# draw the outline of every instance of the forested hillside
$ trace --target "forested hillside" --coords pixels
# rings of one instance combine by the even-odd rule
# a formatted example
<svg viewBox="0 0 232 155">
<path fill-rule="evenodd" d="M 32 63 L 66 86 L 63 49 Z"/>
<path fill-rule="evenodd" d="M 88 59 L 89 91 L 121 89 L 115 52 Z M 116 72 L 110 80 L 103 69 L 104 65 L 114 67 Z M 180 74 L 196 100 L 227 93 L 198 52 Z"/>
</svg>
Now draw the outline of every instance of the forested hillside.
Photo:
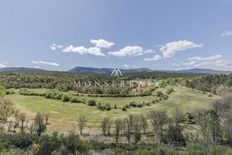
<svg viewBox="0 0 232 155">
<path fill-rule="evenodd" d="M 52 89 L 55 88 L 64 91 L 72 90 L 76 90 L 76 84 L 80 81 L 93 81 L 91 82 L 98 81 L 99 83 L 103 83 L 106 81 L 110 81 L 108 82 L 115 81 L 124 80 L 147 79 L 147 78 L 152 79 L 160 80 L 163 79 L 179 77 L 194 77 L 199 76 L 204 74 L 179 73 L 175 73 L 155 72 L 131 73 L 125 74 L 121 77 L 111 77 L 110 74 L 101 74 L 85 73 L 79 74 L 75 73 L 61 72 L 38 71 L 26 71 L 24 72 L 6 72 L 0 73 L 0 85 L 1 85 L 7 88 L 48 88 Z"/>
<path fill-rule="evenodd" d="M 185 86 L 189 87 L 190 88 L 199 90 L 207 92 L 211 92 L 215 94 L 221 94 L 221 91 L 226 91 L 227 89 L 227 93 L 231 88 L 228 88 L 232 86 L 232 74 L 223 74 L 219 75 L 213 75 L 201 76 L 189 79 L 188 78 L 185 82 Z"/>
</svg>

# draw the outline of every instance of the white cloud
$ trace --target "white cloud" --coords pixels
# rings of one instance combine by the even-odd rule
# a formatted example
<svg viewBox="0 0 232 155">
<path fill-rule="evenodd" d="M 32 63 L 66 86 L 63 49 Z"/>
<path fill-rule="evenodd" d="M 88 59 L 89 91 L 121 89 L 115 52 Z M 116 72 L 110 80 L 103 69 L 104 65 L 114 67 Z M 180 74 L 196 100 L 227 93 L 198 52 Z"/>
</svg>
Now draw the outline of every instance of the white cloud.
<svg viewBox="0 0 232 155">
<path fill-rule="evenodd" d="M 37 66 L 33 67 L 36 69 L 41 69 L 41 67 Z"/>
<path fill-rule="evenodd" d="M 144 52 L 145 52 L 143 48 L 139 46 L 127 46 L 117 51 L 112 52 L 108 52 L 109 55 L 111 55 L 119 57 L 132 56 L 136 56 L 144 54 Z"/>
<path fill-rule="evenodd" d="M 91 38 L 90 43 L 94 45 L 93 47 L 89 47 L 89 48 L 82 46 L 78 46 L 70 45 L 65 47 L 62 45 L 53 44 L 48 47 L 53 50 L 62 49 L 63 52 L 68 53 L 78 53 L 82 55 L 87 54 L 89 54 L 97 56 L 105 56 L 105 55 L 102 51 L 103 48 L 107 48 L 107 49 L 112 47 L 114 44 L 113 42 L 109 42 L 105 40 L 101 39 L 96 40 L 92 39 Z"/>
<path fill-rule="evenodd" d="M 115 43 L 114 42 L 110 42 L 103 39 L 91 39 L 90 42 L 93 46 L 88 47 L 82 46 L 76 46 L 72 45 L 66 46 L 54 44 L 53 44 L 48 47 L 52 50 L 56 50 L 61 49 L 63 52 L 68 53 L 77 53 L 83 55 L 88 54 L 98 56 L 106 56 L 105 52 L 106 49 L 110 49 Z M 143 49 L 142 47 L 138 46 L 127 46 L 123 48 L 115 51 L 110 51 L 106 54 L 113 56 L 119 57 L 132 56 L 140 56 L 138 55 L 153 53 L 154 51 L 150 49 Z"/>
<path fill-rule="evenodd" d="M 202 61 L 212 61 L 220 59 L 224 56 L 221 55 L 212 55 L 214 56 L 204 57 L 197 57 L 199 56 L 188 58 L 188 60 L 193 61 L 201 62 Z"/>
<path fill-rule="evenodd" d="M 45 65 L 56 66 L 57 67 L 61 65 L 55 62 L 50 62 L 44 61 L 38 60 L 40 61 L 32 61 L 32 63 L 37 64 L 44 64 Z"/>
<path fill-rule="evenodd" d="M 88 53 L 88 49 L 82 46 L 75 47 L 72 45 L 70 45 L 66 47 L 63 49 L 63 52 L 71 53 L 70 52 L 82 54 L 87 54 Z"/>
<path fill-rule="evenodd" d="M 55 44 L 53 44 L 48 47 L 52 50 L 55 50 L 63 48 L 63 45 L 58 45 L 54 43 Z"/>
<path fill-rule="evenodd" d="M 226 31 L 224 32 L 219 36 L 223 37 L 227 37 L 232 36 L 232 31 Z"/>
<path fill-rule="evenodd" d="M 145 51 L 144 50 L 144 54 L 154 53 L 153 52 L 155 53 L 156 52 L 150 49 L 149 49 Z"/>
<path fill-rule="evenodd" d="M 143 60 L 148 61 L 157 61 L 163 58 L 159 55 L 156 55 L 152 58 L 146 58 Z"/>
<path fill-rule="evenodd" d="M 72 45 L 68 46 L 63 49 L 63 52 L 70 53 L 78 53 L 83 55 L 86 54 L 91 54 L 97 56 L 105 56 L 104 52 L 103 54 L 101 50 L 101 49 L 97 47 L 93 47 L 87 48 L 83 46 L 78 46 L 76 47 Z"/>
<path fill-rule="evenodd" d="M 164 45 L 160 48 L 160 50 L 163 54 L 164 59 L 165 58 L 169 58 L 173 56 L 178 52 L 188 50 L 186 49 L 198 48 L 204 46 L 200 44 L 197 44 L 193 42 L 186 40 L 180 40 L 178 41 L 170 42 Z"/>
<path fill-rule="evenodd" d="M 209 68 L 216 69 L 214 68 L 221 69 L 232 69 L 232 61 L 226 60 L 224 59 L 222 55 L 212 55 L 214 56 L 204 57 L 194 57 L 186 59 L 188 60 L 188 61 L 181 64 L 174 64 L 172 65 L 178 67 L 193 68 Z"/>
<path fill-rule="evenodd" d="M 97 47 L 100 48 L 110 48 L 115 44 L 113 42 L 109 42 L 103 39 L 99 39 L 97 40 L 91 39 L 90 42 L 91 43 Z"/>
<path fill-rule="evenodd" d="M 125 68 L 129 68 L 129 66 L 130 65 L 126 64 L 121 65 Z"/>
<path fill-rule="evenodd" d="M 6 66 L 7 65 L 1 64 L 0 63 L 0 68 L 5 68 Z"/>
</svg>

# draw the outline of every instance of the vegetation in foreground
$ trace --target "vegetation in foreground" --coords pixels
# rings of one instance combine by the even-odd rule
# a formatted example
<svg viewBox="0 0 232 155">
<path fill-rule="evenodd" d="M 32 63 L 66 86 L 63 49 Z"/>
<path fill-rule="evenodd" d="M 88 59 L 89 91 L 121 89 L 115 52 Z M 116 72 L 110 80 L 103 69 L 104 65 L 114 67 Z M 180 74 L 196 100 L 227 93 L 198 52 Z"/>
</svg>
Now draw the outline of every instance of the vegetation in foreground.
<svg viewBox="0 0 232 155">
<path fill-rule="evenodd" d="M 48 92 L 44 93 L 37 89 L 22 89 L 18 90 L 12 89 L 6 91 L 7 96 L 4 97 L 5 91 L 2 87 L 0 93 L 1 98 L 0 103 L 1 108 L 0 113 L 1 124 L 0 129 L 0 150 L 2 154 L 39 154 L 43 155 L 58 154 L 181 154 L 186 155 L 204 154 L 208 155 L 215 154 L 232 154 L 231 146 L 232 146 L 231 120 L 232 98 L 230 92 L 230 85 L 224 85 L 223 89 L 220 83 L 216 85 L 216 92 L 209 92 L 198 85 L 191 89 L 185 88 L 179 85 L 183 85 L 190 87 L 192 82 L 205 77 L 180 79 L 174 78 L 162 80 L 159 88 L 152 89 L 148 89 L 149 93 L 145 95 L 142 93 L 137 96 L 117 96 L 109 97 L 110 93 L 104 94 L 98 94 L 90 93 L 85 94 L 78 92 L 78 94 L 68 91 L 64 92 L 56 91 L 55 94 Z M 57 132 L 48 132 L 50 127 L 58 120 L 64 118 L 68 118 L 68 120 L 64 120 L 62 126 L 66 126 L 66 132 L 55 133 Z M 112 98 L 113 99 L 109 102 L 110 110 L 104 109 L 106 106 L 99 108 L 99 101 Z M 151 101 L 151 105 L 138 106 L 144 100 Z M 141 101 L 129 102 L 130 98 L 137 99 L 141 98 Z M 125 91 L 125 95 L 137 88 L 130 88 L 129 92 Z M 211 83 L 209 83 L 203 88 L 211 88 Z M 67 124 L 69 121 L 75 124 L 73 127 Z M 95 134 L 88 132 L 92 127 Z M 125 99 L 125 102 L 121 104 L 120 99 Z M 222 95 L 221 98 L 212 94 Z M 94 114 L 89 117 L 90 111 Z M 114 104 L 118 108 L 112 108 Z M 170 86 L 175 89 L 171 91 Z M 61 109 L 56 109 L 58 105 Z M 142 92 L 146 92 L 145 88 Z M 73 96 L 75 96 L 75 103 L 73 97 Z M 69 109 L 64 109 L 69 106 Z M 60 131 L 60 128 L 56 128 Z"/>
</svg>

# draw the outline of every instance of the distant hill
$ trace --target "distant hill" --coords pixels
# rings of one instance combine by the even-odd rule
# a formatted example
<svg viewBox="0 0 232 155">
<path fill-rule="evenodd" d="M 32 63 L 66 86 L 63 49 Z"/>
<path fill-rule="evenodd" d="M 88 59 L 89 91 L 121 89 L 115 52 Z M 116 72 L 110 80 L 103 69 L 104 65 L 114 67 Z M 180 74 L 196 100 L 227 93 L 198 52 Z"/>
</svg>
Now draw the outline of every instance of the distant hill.
<svg viewBox="0 0 232 155">
<path fill-rule="evenodd" d="M 79 67 L 79 66 L 74 68 L 70 70 L 69 71 L 69 72 L 78 73 L 111 73 L 113 70 L 113 68 L 101 68 L 85 67 Z M 120 69 L 122 73 L 126 73 L 139 72 L 152 72 L 153 70 L 146 68 L 140 68 L 136 69 Z"/>
<path fill-rule="evenodd" d="M 228 71 L 223 71 L 219 70 L 205 69 L 195 68 L 195 69 L 181 70 L 175 71 L 178 73 L 198 73 L 213 74 L 227 74 L 232 72 Z"/>
<path fill-rule="evenodd" d="M 137 69 L 120 69 L 122 73 L 129 73 L 146 72 L 155 72 L 159 71 L 159 72 L 176 73 L 189 73 L 210 74 L 225 74 L 232 73 L 229 71 L 223 71 L 219 70 L 205 69 L 198 68 L 185 70 L 152 70 L 148 68 L 139 68 Z M 74 68 L 70 70 L 69 71 L 69 72 L 78 73 L 111 73 L 113 70 L 113 68 L 102 68 L 84 67 L 79 67 L 79 66 Z"/>
<path fill-rule="evenodd" d="M 139 68 L 135 69 L 120 69 L 122 73 L 140 73 L 144 72 L 145 73 L 153 72 L 157 72 L 176 73 L 186 73 L 203 74 L 227 74 L 232 73 L 232 72 L 228 71 L 224 71 L 208 69 L 200 69 L 200 68 L 184 70 L 154 70 L 147 68 Z M 111 73 L 113 70 L 113 68 L 103 68 L 85 67 L 81 67 L 79 66 L 65 72 L 70 73 L 93 73 L 97 74 L 104 73 L 111 74 Z M 0 68 L 0 72 L 30 72 L 35 71 L 33 72 L 44 71 L 48 71 L 46 70 L 41 69 L 37 68 L 21 67 L 8 67 L 4 68 Z M 57 72 L 59 72 L 58 70 Z"/>
<path fill-rule="evenodd" d="M 5 68 L 0 68 L 0 72 L 21 72 L 36 71 L 46 71 L 41 69 L 36 68 L 22 67 L 7 67 Z"/>
</svg>

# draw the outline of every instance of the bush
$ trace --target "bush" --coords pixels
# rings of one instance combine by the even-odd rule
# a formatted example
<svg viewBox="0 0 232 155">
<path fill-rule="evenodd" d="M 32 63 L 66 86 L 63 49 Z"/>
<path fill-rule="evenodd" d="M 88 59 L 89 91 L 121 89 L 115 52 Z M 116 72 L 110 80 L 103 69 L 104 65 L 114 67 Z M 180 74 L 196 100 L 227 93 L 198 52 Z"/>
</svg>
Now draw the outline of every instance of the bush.
<svg viewBox="0 0 232 155">
<path fill-rule="evenodd" d="M 97 108 L 103 111 L 105 110 L 110 111 L 112 109 L 110 105 L 111 104 L 105 103 L 107 104 L 99 103 L 98 104 Z"/>
<path fill-rule="evenodd" d="M 96 101 L 94 100 L 89 100 L 88 103 L 89 106 L 96 106 Z"/>
<path fill-rule="evenodd" d="M 156 94 L 157 97 L 159 97 L 163 96 L 163 93 L 161 91 L 157 91 Z"/>
<path fill-rule="evenodd" d="M 72 97 L 74 98 L 71 98 L 71 102 L 74 103 L 81 103 L 82 101 L 76 97 Z"/>
<path fill-rule="evenodd" d="M 127 105 L 124 106 L 127 108 L 127 109 L 131 107 L 127 104 Z"/>
<path fill-rule="evenodd" d="M 165 135 L 163 141 L 165 142 L 163 143 L 174 145 L 172 146 L 179 147 L 185 147 L 186 145 L 186 140 L 183 134 L 182 133 L 182 128 L 180 126 L 176 126 L 170 125 L 168 129 L 166 137 Z"/>
<path fill-rule="evenodd" d="M 114 109 L 117 109 L 117 105 L 114 105 Z"/>
<path fill-rule="evenodd" d="M 133 107 L 137 107 L 137 104 L 134 100 L 133 102 L 131 102 L 130 101 L 129 106 Z"/>
<path fill-rule="evenodd" d="M 51 91 L 46 92 L 44 96 L 46 98 L 50 99 L 61 100 L 63 96 L 63 94 L 58 91 L 54 90 L 49 90 Z"/>
<path fill-rule="evenodd" d="M 122 111 L 127 111 L 127 108 L 124 106 L 123 105 Z"/>
<path fill-rule="evenodd" d="M 66 95 L 64 95 L 62 101 L 65 102 L 69 102 L 70 101 L 70 97 Z"/>
<path fill-rule="evenodd" d="M 173 91 L 174 93 L 174 89 L 172 88 L 170 88 L 166 91 L 167 95 L 170 95 Z"/>
<path fill-rule="evenodd" d="M 20 95 L 29 96 L 43 96 L 43 94 L 38 93 L 34 91 L 27 89 L 20 89 L 19 92 Z M 9 94 L 10 94 L 9 90 L 8 92 L 5 92 Z"/>
<path fill-rule="evenodd" d="M 137 106 L 138 108 L 142 108 L 143 106 L 143 104 L 142 103 L 138 103 Z"/>
<path fill-rule="evenodd" d="M 6 90 L 6 95 L 15 94 L 14 90 Z"/>
</svg>

